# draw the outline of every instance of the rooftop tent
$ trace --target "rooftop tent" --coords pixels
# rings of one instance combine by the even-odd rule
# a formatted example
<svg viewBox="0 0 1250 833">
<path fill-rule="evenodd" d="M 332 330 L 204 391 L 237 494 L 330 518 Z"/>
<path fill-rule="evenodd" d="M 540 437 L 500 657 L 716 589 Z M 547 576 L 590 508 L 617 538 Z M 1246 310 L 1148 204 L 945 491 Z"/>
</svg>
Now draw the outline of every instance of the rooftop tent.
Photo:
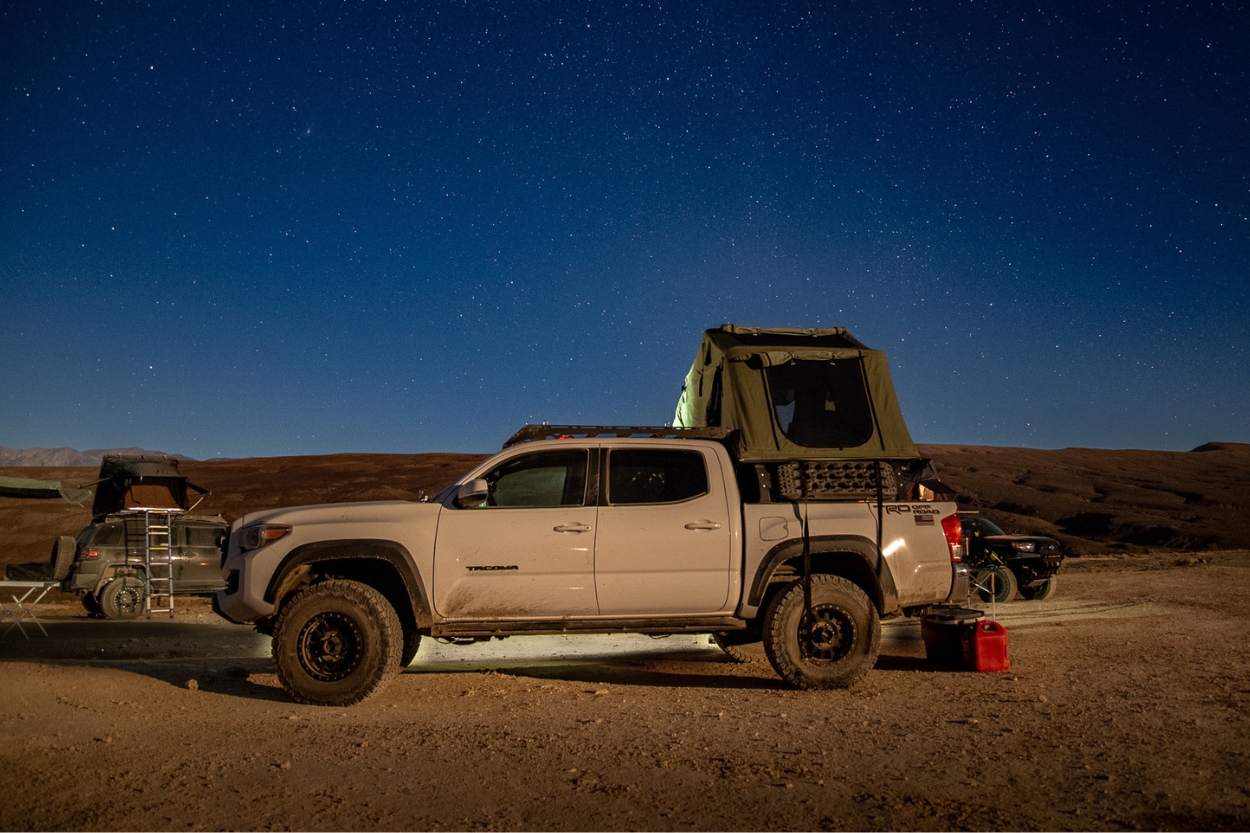
<svg viewBox="0 0 1250 833">
<path fill-rule="evenodd" d="M 894 390 L 885 354 L 862 344 L 844 328 L 806 329 L 767 329 L 728 325 L 705 331 L 700 349 L 686 378 L 674 420 L 674 427 L 729 427 L 738 429 L 735 451 L 742 460 L 916 459 L 920 458 L 903 419 Z"/>
<path fill-rule="evenodd" d="M 176 459 L 117 456 L 105 456 L 102 461 L 92 512 L 96 516 L 132 509 L 165 509 L 186 510 L 189 506 L 189 490 L 206 495 L 207 490 L 189 483 L 186 477 L 181 475 Z"/>
</svg>

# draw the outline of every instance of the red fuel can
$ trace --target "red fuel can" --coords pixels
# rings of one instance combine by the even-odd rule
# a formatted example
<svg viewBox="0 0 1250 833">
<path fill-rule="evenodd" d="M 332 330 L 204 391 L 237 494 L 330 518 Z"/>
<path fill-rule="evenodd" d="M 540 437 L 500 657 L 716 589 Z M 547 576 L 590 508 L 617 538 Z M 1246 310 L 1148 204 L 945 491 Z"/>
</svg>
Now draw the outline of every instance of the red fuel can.
<svg viewBox="0 0 1250 833">
<path fill-rule="evenodd" d="M 1008 656 L 1008 634 L 1005 627 L 993 621 L 982 621 L 966 628 L 963 633 L 962 645 L 963 663 L 964 670 L 983 672 L 996 672 L 1007 671 L 1011 668 Z"/>
</svg>

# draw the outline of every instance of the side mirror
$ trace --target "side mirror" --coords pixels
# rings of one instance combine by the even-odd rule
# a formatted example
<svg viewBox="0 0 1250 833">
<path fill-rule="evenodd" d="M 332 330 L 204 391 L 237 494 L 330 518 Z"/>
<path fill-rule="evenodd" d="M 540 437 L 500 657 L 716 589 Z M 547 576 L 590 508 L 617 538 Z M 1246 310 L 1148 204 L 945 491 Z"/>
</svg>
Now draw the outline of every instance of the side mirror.
<svg viewBox="0 0 1250 833">
<path fill-rule="evenodd" d="M 480 478 L 462 484 L 458 489 L 455 503 L 460 508 L 477 508 L 485 502 L 489 493 L 489 487 L 486 480 Z"/>
</svg>

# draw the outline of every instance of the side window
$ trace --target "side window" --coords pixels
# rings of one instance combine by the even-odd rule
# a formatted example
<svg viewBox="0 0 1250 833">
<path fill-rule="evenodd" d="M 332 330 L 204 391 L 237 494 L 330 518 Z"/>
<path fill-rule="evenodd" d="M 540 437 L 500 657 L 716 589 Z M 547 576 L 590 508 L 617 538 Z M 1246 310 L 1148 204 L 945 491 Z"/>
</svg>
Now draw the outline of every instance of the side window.
<svg viewBox="0 0 1250 833">
<path fill-rule="evenodd" d="M 91 540 L 92 545 L 98 547 L 109 547 L 120 546 L 123 542 L 123 528 L 121 524 L 105 524 L 98 526 Z"/>
<path fill-rule="evenodd" d="M 218 541 L 219 531 L 216 527 L 198 526 L 186 526 L 187 534 L 187 544 L 192 547 L 207 548 L 213 548 L 218 546 Z"/>
<path fill-rule="evenodd" d="M 613 505 L 621 505 L 677 502 L 708 493 L 708 481 L 703 455 L 695 451 L 654 449 L 619 449 L 610 451 L 608 502 Z"/>
<path fill-rule="evenodd" d="M 579 506 L 584 504 L 588 452 L 584 449 L 570 449 L 539 452 L 511 459 L 483 476 L 489 487 L 486 507 L 534 507 Z"/>
</svg>

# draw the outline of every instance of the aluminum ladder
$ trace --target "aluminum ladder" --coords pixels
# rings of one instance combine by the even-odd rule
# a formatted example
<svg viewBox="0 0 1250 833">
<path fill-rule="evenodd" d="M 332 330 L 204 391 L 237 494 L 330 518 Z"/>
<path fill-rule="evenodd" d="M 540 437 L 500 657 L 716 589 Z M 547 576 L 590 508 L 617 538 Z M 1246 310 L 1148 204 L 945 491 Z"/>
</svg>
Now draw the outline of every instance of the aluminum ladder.
<svg viewBox="0 0 1250 833">
<path fill-rule="evenodd" d="M 144 575 L 144 613 L 150 619 L 153 613 L 168 613 L 170 617 L 174 617 L 174 533 L 173 518 L 179 512 L 172 510 L 146 510 L 142 512 L 144 520 L 143 543 Z"/>
</svg>

